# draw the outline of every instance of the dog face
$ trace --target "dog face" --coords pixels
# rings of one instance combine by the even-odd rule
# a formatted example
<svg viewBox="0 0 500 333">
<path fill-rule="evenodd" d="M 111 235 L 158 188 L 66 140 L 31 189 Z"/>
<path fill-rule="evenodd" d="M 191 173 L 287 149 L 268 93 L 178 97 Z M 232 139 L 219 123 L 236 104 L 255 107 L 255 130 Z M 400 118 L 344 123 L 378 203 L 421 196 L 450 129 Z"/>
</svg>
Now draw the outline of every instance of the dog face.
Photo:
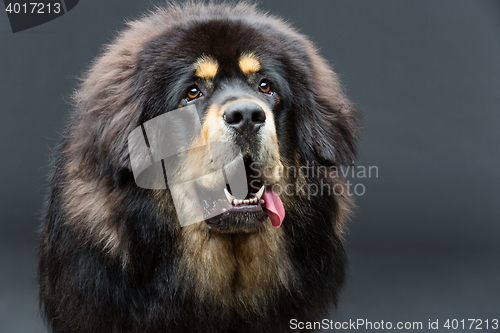
<svg viewBox="0 0 500 333">
<path fill-rule="evenodd" d="M 209 20 L 155 36 L 144 47 L 139 56 L 140 97 L 144 101 L 140 121 L 145 121 L 170 110 L 193 104 L 197 107 L 202 124 L 203 139 L 208 142 L 230 142 L 240 147 L 244 160 L 248 186 L 248 196 L 238 198 L 227 192 L 227 202 L 214 203 L 222 208 L 223 214 L 205 221 L 214 231 L 227 232 L 250 232 L 259 231 L 269 215 L 275 226 L 280 226 L 284 213 L 269 211 L 264 198 L 275 201 L 279 205 L 288 200 L 276 194 L 272 187 L 287 180 L 282 178 L 283 165 L 299 165 L 309 158 L 327 160 L 331 163 L 339 163 L 344 158 L 353 154 L 352 147 L 340 147 L 346 143 L 352 145 L 349 141 L 351 133 L 327 133 L 331 131 L 340 132 L 335 126 L 342 116 L 341 108 L 349 104 L 331 106 L 341 94 L 335 81 L 331 82 L 331 87 L 323 87 L 325 97 L 315 88 L 321 84 L 316 81 L 332 74 L 320 62 L 314 64 L 314 54 L 307 43 L 301 44 L 275 27 L 268 25 L 251 25 L 236 21 Z M 201 173 L 203 167 L 200 156 L 195 156 L 183 165 L 182 172 L 192 175 Z M 321 127 L 315 127 L 315 116 L 323 122 L 325 132 L 321 133 Z M 329 142 L 329 135 L 338 135 L 339 142 Z M 319 78 L 315 78 L 315 71 L 324 71 Z M 328 145 L 335 145 L 335 151 L 328 152 Z M 320 104 L 322 99 L 328 103 L 325 107 Z"/>
<path fill-rule="evenodd" d="M 238 22 L 211 21 L 190 27 L 180 33 L 166 34 L 157 37 L 147 45 L 141 55 L 141 67 L 147 69 L 144 77 L 156 77 L 145 82 L 147 99 L 155 102 L 145 106 L 145 120 L 169 109 L 195 104 L 200 116 L 204 140 L 208 142 L 230 142 L 240 147 L 245 165 L 248 187 L 248 196 L 239 198 L 233 196 L 228 189 L 227 202 L 215 203 L 222 206 L 223 214 L 205 221 L 209 227 L 222 232 L 253 232 L 262 228 L 262 224 L 267 218 L 265 201 L 262 196 L 272 192 L 272 186 L 280 181 L 278 174 L 281 163 L 278 134 L 283 130 L 276 125 L 276 119 L 284 109 L 284 100 L 290 100 L 289 93 L 291 89 L 283 75 L 285 71 L 278 55 L 272 51 L 274 40 L 265 37 L 262 31 Z M 186 163 L 190 175 L 204 167 L 196 162 L 204 159 L 197 158 Z M 179 73 L 166 82 L 165 80 L 172 73 Z"/>
</svg>

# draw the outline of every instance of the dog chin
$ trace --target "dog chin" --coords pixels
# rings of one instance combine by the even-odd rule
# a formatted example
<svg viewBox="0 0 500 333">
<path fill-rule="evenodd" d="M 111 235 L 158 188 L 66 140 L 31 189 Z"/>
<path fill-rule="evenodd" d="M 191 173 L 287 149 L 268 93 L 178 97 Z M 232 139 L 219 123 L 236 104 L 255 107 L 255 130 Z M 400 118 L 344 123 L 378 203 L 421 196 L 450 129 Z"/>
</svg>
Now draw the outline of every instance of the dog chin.
<svg viewBox="0 0 500 333">
<path fill-rule="evenodd" d="M 256 233 L 265 229 L 264 224 L 268 218 L 267 214 L 264 211 L 261 206 L 255 208 L 250 206 L 243 206 L 239 207 L 234 207 L 218 216 L 205 220 L 206 225 L 211 231 L 223 233 Z"/>
</svg>

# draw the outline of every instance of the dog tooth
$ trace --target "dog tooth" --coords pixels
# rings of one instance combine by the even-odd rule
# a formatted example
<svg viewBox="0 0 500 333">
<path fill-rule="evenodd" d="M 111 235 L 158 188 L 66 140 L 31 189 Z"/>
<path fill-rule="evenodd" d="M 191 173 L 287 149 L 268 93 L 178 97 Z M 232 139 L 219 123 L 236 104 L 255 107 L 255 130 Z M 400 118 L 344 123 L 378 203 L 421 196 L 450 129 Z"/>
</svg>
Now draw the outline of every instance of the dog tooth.
<svg viewBox="0 0 500 333">
<path fill-rule="evenodd" d="M 230 194 L 226 188 L 224 188 L 224 193 L 229 203 L 232 203 L 234 199 L 234 197 Z"/>
<path fill-rule="evenodd" d="M 246 200 L 243 200 L 243 203 L 248 205 L 249 204 L 249 200 L 248 199 L 244 199 Z"/>
<path fill-rule="evenodd" d="M 255 195 L 256 196 L 258 200 L 260 200 L 264 191 L 265 187 L 265 185 L 263 185 Z"/>
</svg>

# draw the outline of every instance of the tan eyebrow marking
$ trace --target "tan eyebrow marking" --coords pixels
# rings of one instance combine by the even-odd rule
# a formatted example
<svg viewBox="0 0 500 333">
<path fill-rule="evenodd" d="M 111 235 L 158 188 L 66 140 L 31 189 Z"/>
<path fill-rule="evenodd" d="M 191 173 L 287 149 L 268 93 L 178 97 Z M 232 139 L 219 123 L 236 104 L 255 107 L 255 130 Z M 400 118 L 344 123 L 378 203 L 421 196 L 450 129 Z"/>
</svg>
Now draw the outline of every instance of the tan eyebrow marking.
<svg viewBox="0 0 500 333">
<path fill-rule="evenodd" d="M 210 79 L 214 78 L 217 73 L 218 69 L 219 66 L 217 61 L 211 57 L 207 56 L 202 56 L 196 61 L 194 65 L 196 70 L 195 75 L 203 79 Z"/>
<path fill-rule="evenodd" d="M 239 64 L 240 69 L 246 74 L 251 74 L 259 71 L 261 67 L 260 63 L 257 59 L 254 54 L 245 54 L 240 57 Z"/>
</svg>

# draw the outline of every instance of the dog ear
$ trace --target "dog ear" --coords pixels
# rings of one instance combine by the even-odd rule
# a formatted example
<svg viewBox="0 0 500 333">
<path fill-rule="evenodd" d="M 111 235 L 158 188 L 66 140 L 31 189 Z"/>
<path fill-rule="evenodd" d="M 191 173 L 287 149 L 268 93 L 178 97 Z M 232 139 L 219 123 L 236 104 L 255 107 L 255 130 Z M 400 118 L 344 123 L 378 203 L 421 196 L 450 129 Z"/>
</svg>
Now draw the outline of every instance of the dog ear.
<svg viewBox="0 0 500 333">
<path fill-rule="evenodd" d="M 339 80 L 326 61 L 318 55 L 314 49 L 309 48 L 309 55 L 312 72 L 311 81 L 312 89 L 307 112 L 302 113 L 299 132 L 300 144 L 303 152 L 312 150 L 318 163 L 325 165 L 352 165 L 357 156 L 357 146 L 360 118 L 360 114 L 356 108 L 346 97 Z"/>
</svg>

